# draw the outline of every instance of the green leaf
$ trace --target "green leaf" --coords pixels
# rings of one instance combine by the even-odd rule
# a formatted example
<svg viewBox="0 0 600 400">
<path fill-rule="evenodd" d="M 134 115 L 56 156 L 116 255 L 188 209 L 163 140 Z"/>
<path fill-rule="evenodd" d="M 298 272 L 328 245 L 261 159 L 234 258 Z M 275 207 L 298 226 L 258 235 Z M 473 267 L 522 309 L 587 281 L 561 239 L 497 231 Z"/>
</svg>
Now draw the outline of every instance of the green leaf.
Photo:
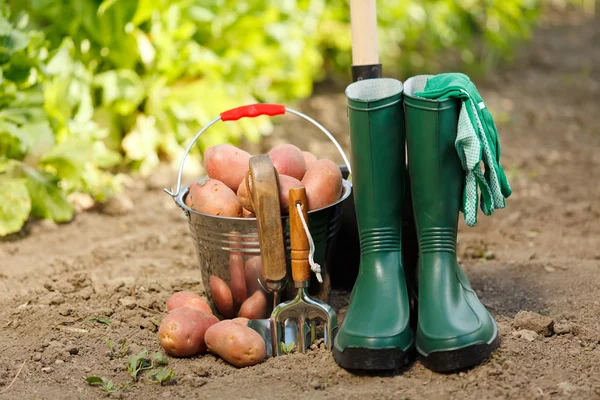
<svg viewBox="0 0 600 400">
<path fill-rule="evenodd" d="M 103 324 L 110 325 L 110 321 L 108 318 L 102 317 L 93 317 L 95 318 L 91 318 L 90 321 L 95 322 L 101 323 Z M 112 343 L 111 344 L 112 346 Z"/>
<path fill-rule="evenodd" d="M 94 85 L 102 88 L 102 99 L 103 105 L 112 105 L 117 112 L 122 115 L 129 115 L 135 111 L 145 97 L 145 92 L 143 84 L 139 76 L 134 71 L 123 69 L 121 70 L 113 70 L 105 72 L 94 77 Z"/>
<path fill-rule="evenodd" d="M 150 373 L 150 377 L 149 377 L 152 382 L 158 384 L 163 385 L 168 382 L 171 381 L 174 376 L 174 371 L 171 367 L 171 369 L 162 368 L 161 370 L 155 370 Z"/>
<path fill-rule="evenodd" d="M 0 237 L 5 235 L 17 232 L 22 228 L 30 213 L 32 205 L 25 181 L 24 179 L 11 179 L 5 176 L 0 176 Z"/>
<path fill-rule="evenodd" d="M 86 378 L 86 382 L 89 384 L 101 384 L 104 382 L 103 378 L 94 376 L 91 376 Z"/>
<path fill-rule="evenodd" d="M 161 353 L 157 352 L 152 355 L 152 359 L 157 362 L 157 365 L 168 365 L 168 360 L 166 356 Z"/>
<path fill-rule="evenodd" d="M 73 218 L 74 212 L 74 208 L 72 204 L 68 202 L 65 196 L 58 187 L 56 179 L 51 175 L 42 171 L 34 170 L 33 168 L 23 165 L 22 168 L 27 177 L 27 187 L 31 201 L 31 212 L 34 217 L 45 219 L 50 219 L 56 222 L 68 222 Z"/>
<path fill-rule="evenodd" d="M 147 350 L 145 349 L 136 355 L 131 355 L 128 360 L 127 369 L 128 372 L 134 381 L 137 382 L 139 373 L 144 370 L 152 368 L 152 363 L 147 357 Z"/>
<path fill-rule="evenodd" d="M 117 0 L 104 0 L 100 5 L 98 8 L 97 13 L 98 16 L 102 16 L 108 9 L 117 3 Z"/>
</svg>

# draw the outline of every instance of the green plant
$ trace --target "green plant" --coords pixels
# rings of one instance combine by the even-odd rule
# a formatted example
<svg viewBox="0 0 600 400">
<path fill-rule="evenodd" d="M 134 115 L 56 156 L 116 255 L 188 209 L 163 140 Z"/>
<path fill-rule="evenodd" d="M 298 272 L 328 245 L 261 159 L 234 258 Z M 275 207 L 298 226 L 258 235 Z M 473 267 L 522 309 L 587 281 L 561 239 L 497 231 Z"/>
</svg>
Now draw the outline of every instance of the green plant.
<svg viewBox="0 0 600 400">
<path fill-rule="evenodd" d="M 82 104 L 69 104 L 64 101 L 65 96 L 79 87 L 75 76 L 66 77 L 63 69 L 66 58 L 62 52 L 50 53 L 42 33 L 34 30 L 27 30 L 28 19 L 26 15 L 19 16 L 14 23 L 10 21 L 10 9 L 4 1 L 0 1 L 0 109 L 0 212 L 0 237 L 19 231 L 29 216 L 63 222 L 71 220 L 75 209 L 66 197 L 69 192 L 80 191 L 90 193 L 100 201 L 118 190 L 113 177 L 100 168 L 114 166 L 120 162 L 120 155 L 106 148 L 100 136 L 100 131 L 83 115 L 85 111 Z M 60 90 L 64 96 L 56 96 Z"/>
<path fill-rule="evenodd" d="M 149 377 L 150 381 L 156 384 L 164 385 L 164 384 L 169 382 L 173 379 L 174 375 L 174 371 L 172 368 L 168 369 L 167 368 L 163 368 L 159 370 L 153 370 L 149 375 Z"/>
<path fill-rule="evenodd" d="M 147 370 L 152 368 L 152 362 L 147 357 L 147 352 L 145 349 L 139 353 L 135 355 L 131 355 L 128 360 L 127 369 L 128 372 L 132 378 L 134 382 L 138 382 L 138 376 L 142 371 Z"/>
<path fill-rule="evenodd" d="M 109 355 L 111 359 L 120 358 L 121 358 L 129 354 L 129 346 L 127 340 L 128 339 L 124 339 L 119 342 L 118 347 L 108 339 L 104 339 L 109 349 Z"/>
<path fill-rule="evenodd" d="M 159 366 L 163 366 L 168 365 L 168 361 L 166 357 L 162 354 L 158 352 L 152 354 L 151 358 L 148 358 L 147 352 L 146 348 L 139 353 L 135 355 L 131 355 L 128 360 L 127 369 L 128 372 L 135 382 L 138 382 L 139 375 L 142 371 L 151 369 Z M 168 375 L 163 378 L 167 379 Z"/>
<path fill-rule="evenodd" d="M 118 388 L 113 384 L 112 380 L 102 377 L 91 376 L 86 378 L 86 382 L 91 385 L 96 385 L 100 387 L 100 389 L 108 393 L 114 392 L 118 390 Z"/>
<path fill-rule="evenodd" d="M 293 342 L 289 343 L 286 347 L 286 345 L 284 342 L 280 342 L 280 349 L 283 354 L 291 354 L 295 348 L 295 343 Z"/>
<path fill-rule="evenodd" d="M 96 322 L 107 325 L 110 325 L 110 321 L 108 318 L 104 317 L 95 317 L 90 319 L 91 322 Z"/>
</svg>

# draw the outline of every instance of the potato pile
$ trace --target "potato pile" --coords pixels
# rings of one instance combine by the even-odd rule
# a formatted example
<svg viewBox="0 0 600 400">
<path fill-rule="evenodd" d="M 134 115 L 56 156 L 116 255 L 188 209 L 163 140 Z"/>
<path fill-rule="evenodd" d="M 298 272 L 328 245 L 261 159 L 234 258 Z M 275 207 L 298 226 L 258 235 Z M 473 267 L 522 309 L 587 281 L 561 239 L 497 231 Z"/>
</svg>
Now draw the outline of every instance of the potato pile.
<svg viewBox="0 0 600 400">
<path fill-rule="evenodd" d="M 250 153 L 229 144 L 211 146 L 204 152 L 204 166 L 208 175 L 208 179 L 191 184 L 185 200 L 187 206 L 196 211 L 207 214 L 228 217 L 255 217 L 250 194 L 248 193 L 245 178 L 249 168 Z M 288 214 L 289 204 L 288 196 L 290 188 L 305 187 L 307 195 L 309 211 L 326 207 L 339 199 L 342 193 L 342 175 L 338 166 L 331 160 L 319 159 L 313 154 L 290 144 L 281 144 L 272 148 L 268 153 L 279 175 L 281 214 Z M 247 186 L 252 190 L 251 183 Z"/>
<path fill-rule="evenodd" d="M 261 336 L 254 330 L 246 326 L 248 319 L 239 317 L 220 321 L 212 313 L 211 308 L 206 300 L 197 294 L 183 291 L 172 294 L 167 303 L 168 313 L 161 322 L 158 333 L 160 342 L 162 346 L 168 354 L 178 357 L 187 357 L 202 354 L 208 351 L 219 356 L 236 367 L 242 367 L 254 365 L 263 361 L 266 355 L 266 346 Z"/>
</svg>

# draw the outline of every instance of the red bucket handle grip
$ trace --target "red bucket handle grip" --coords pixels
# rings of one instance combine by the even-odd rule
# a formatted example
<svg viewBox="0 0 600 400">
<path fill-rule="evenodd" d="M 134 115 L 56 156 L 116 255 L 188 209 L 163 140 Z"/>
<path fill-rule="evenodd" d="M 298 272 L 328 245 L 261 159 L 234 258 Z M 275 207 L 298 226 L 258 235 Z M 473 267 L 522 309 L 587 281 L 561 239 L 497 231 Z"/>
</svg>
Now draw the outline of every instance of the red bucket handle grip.
<svg viewBox="0 0 600 400">
<path fill-rule="evenodd" d="M 277 104 L 266 104 L 263 103 L 259 104 L 254 104 L 238 107 L 221 113 L 220 116 L 222 121 L 235 121 L 247 117 L 252 118 L 264 115 L 272 116 L 285 114 L 286 111 L 285 106 Z"/>
</svg>

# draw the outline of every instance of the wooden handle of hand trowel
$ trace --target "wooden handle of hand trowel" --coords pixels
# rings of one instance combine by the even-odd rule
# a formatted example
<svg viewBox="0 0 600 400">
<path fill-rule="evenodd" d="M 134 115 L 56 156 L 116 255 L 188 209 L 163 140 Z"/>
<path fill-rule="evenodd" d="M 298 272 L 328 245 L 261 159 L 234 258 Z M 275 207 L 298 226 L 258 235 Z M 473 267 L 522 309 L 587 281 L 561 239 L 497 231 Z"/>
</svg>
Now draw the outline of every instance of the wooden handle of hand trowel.
<svg viewBox="0 0 600 400">
<path fill-rule="evenodd" d="M 249 163 L 250 170 L 246 180 L 251 179 L 252 186 L 251 195 L 252 202 L 258 225 L 258 235 L 265 280 L 269 290 L 278 291 L 285 280 L 287 271 L 286 264 L 286 257 L 280 209 L 278 174 L 269 155 L 258 155 L 250 158 Z"/>
<path fill-rule="evenodd" d="M 351 27 L 352 47 L 352 73 L 353 81 L 365 79 L 378 78 L 382 77 L 382 66 L 379 62 L 379 52 L 377 36 L 377 23 L 376 0 L 350 0 Z"/>
<path fill-rule="evenodd" d="M 289 210 L 291 254 L 292 275 L 294 282 L 298 283 L 302 282 L 306 282 L 310 280 L 310 268 L 308 259 L 309 255 L 309 242 L 302 223 L 299 212 L 296 204 L 300 204 L 302 208 L 302 216 L 308 225 L 307 200 L 305 188 L 292 188 L 289 192 Z"/>
</svg>

